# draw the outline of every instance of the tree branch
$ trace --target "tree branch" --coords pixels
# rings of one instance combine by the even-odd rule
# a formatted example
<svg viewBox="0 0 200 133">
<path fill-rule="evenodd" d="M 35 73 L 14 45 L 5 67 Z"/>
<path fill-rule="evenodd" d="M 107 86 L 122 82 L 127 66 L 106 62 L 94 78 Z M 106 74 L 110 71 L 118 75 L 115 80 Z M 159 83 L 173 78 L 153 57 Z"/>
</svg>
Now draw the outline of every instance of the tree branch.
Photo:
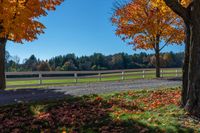
<svg viewBox="0 0 200 133">
<path fill-rule="evenodd" d="M 166 47 L 169 43 L 172 37 L 175 36 L 175 31 L 174 34 L 171 35 L 162 47 L 162 48 L 159 49 L 160 52 L 163 48 L 165 48 L 165 45 Z"/>
<path fill-rule="evenodd" d="M 179 0 L 164 0 L 167 6 L 169 7 L 177 14 L 181 17 L 182 17 L 185 22 L 190 23 L 190 16 L 188 10 L 187 12 L 187 8 L 183 7 L 179 2 Z"/>
<path fill-rule="evenodd" d="M 170 40 L 169 38 L 164 45 L 163 44 L 162 48 L 159 49 L 160 52 L 165 46 L 167 46 Z"/>
</svg>

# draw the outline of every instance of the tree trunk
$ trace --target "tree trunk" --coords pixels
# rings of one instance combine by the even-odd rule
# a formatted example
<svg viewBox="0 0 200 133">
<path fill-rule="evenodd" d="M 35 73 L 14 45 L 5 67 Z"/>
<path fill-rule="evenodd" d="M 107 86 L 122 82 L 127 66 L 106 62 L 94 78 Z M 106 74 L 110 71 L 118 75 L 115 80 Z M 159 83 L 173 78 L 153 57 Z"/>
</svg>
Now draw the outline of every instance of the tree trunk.
<svg viewBox="0 0 200 133">
<path fill-rule="evenodd" d="M 5 73 L 5 48 L 7 40 L 3 38 L 0 38 L 0 89 L 5 89 L 6 88 Z"/>
<path fill-rule="evenodd" d="M 160 78 L 160 53 L 159 44 L 156 44 L 155 52 L 156 62 L 156 78 Z"/>
<path fill-rule="evenodd" d="M 189 66 L 190 50 L 190 25 L 186 23 L 185 24 L 185 31 L 186 35 L 185 44 L 185 52 L 184 59 L 183 70 L 182 85 L 182 95 L 181 102 L 183 108 L 186 105 L 187 99 L 188 86 Z"/>
<path fill-rule="evenodd" d="M 195 116 L 200 117 L 200 1 L 198 0 L 193 0 L 194 4 L 193 2 L 191 13 L 191 22 L 190 26 L 191 36 L 190 57 L 189 64 L 189 79 L 187 95 L 187 102 L 185 106 L 185 109 L 190 113 Z"/>
<path fill-rule="evenodd" d="M 187 77 L 187 76 L 185 78 L 185 74 L 186 75 L 188 74 L 184 71 L 184 86 L 182 96 L 183 96 L 182 100 L 185 105 L 184 107 L 189 113 L 198 117 L 200 117 L 200 0 L 191 0 L 191 1 L 190 5 L 186 8 L 183 7 L 179 2 L 180 1 L 170 0 L 164 0 L 169 7 L 176 13 L 183 18 L 183 19 L 186 23 L 190 30 L 187 30 L 187 36 L 189 35 L 188 39 L 190 39 L 188 43 L 191 44 L 188 46 L 189 50 L 189 67 L 188 82 L 185 82 Z M 187 66 L 183 66 L 185 67 L 184 70 L 186 67 Z"/>
</svg>

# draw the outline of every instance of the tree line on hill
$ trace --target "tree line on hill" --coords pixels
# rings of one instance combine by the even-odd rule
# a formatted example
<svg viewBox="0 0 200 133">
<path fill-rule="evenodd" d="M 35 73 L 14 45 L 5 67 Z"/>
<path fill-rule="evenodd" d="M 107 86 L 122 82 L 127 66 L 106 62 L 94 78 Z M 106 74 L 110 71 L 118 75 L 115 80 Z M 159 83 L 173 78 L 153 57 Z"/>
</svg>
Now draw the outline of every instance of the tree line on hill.
<svg viewBox="0 0 200 133">
<path fill-rule="evenodd" d="M 48 60 L 41 60 L 35 57 L 35 55 L 31 55 L 28 59 L 24 59 L 22 63 L 20 63 L 20 58 L 16 56 L 11 56 L 7 51 L 6 54 L 6 71 L 10 72 L 25 71 L 74 71 L 95 70 L 106 70 L 127 69 L 149 68 L 154 68 L 156 63 L 156 58 L 154 54 L 147 54 L 143 52 L 136 54 L 130 55 L 126 53 L 119 53 L 111 55 L 107 55 L 107 56 L 100 53 L 95 53 L 92 55 L 88 56 L 84 56 L 78 57 L 74 54 L 68 54 L 61 56 L 62 55 L 58 56 L 52 58 Z M 175 68 L 182 67 L 183 64 L 184 54 L 183 52 L 177 53 L 169 52 L 167 53 L 162 53 L 160 56 L 161 67 L 164 68 Z"/>
</svg>

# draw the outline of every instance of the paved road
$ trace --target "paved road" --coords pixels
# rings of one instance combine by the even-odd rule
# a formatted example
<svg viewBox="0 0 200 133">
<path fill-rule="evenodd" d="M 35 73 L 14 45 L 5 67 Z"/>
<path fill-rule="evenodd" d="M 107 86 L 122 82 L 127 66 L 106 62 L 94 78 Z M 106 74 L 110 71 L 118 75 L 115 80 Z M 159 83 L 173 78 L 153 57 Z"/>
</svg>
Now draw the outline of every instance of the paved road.
<svg viewBox="0 0 200 133">
<path fill-rule="evenodd" d="M 141 80 L 110 82 L 104 82 L 84 84 L 79 84 L 71 86 L 54 87 L 50 87 L 42 89 L 21 89 L 17 90 L 5 91 L 1 90 L 0 93 L 0 106 L 11 104 L 13 104 L 23 102 L 29 102 L 52 100 L 60 99 L 69 96 L 77 96 L 91 94 L 99 94 L 113 92 L 129 90 L 138 89 L 150 89 L 164 87 L 169 87 L 180 86 L 182 81 L 178 80 L 157 79 L 153 79 L 151 80 Z"/>
</svg>

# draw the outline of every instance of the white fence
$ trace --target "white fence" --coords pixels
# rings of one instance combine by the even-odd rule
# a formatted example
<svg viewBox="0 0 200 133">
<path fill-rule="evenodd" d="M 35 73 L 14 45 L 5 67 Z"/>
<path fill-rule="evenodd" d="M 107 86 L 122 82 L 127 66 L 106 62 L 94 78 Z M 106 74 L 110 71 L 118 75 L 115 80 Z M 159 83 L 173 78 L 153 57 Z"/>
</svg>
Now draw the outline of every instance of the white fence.
<svg viewBox="0 0 200 133">
<path fill-rule="evenodd" d="M 55 81 L 61 80 L 65 81 L 70 80 L 72 84 L 73 83 L 77 83 L 82 79 L 97 79 L 97 81 L 105 81 L 101 79 L 106 79 L 110 78 L 110 79 L 118 77 L 118 80 L 124 80 L 134 78 L 132 79 L 138 78 L 136 79 L 149 78 L 154 78 L 155 76 L 155 69 L 129 69 L 125 70 L 116 70 L 96 71 L 59 71 L 39 72 L 7 72 L 6 74 L 6 78 L 8 85 L 7 86 L 8 88 L 13 87 L 22 87 L 37 86 L 48 85 L 65 84 L 70 82 L 55 83 L 51 83 L 51 82 L 47 83 L 43 83 L 44 81 L 53 80 L 57 80 Z M 161 69 L 161 77 L 180 77 L 182 74 L 182 70 L 178 68 L 171 68 L 169 69 Z M 22 81 L 30 82 L 30 84 L 25 84 L 21 83 L 15 84 L 13 83 L 21 82 L 19 81 L 24 82 Z M 31 81 L 37 81 L 36 83 L 32 84 L 31 85 Z M 12 84 L 8 84 L 10 83 L 12 83 Z"/>
</svg>

